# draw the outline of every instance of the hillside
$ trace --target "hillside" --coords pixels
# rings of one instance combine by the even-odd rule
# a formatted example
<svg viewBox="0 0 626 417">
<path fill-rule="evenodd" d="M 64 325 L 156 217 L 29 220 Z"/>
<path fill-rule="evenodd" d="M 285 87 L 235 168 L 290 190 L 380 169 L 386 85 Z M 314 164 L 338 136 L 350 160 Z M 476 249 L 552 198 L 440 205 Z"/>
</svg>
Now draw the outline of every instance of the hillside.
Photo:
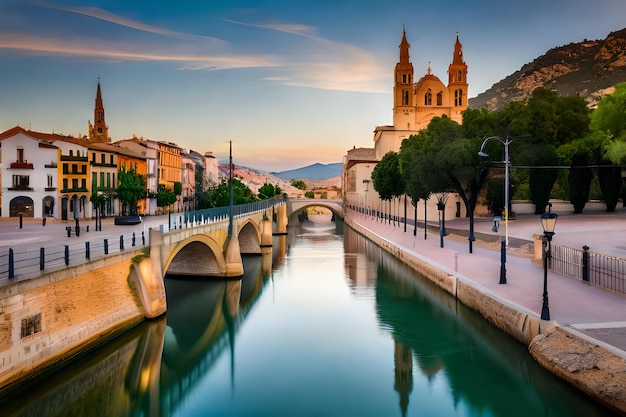
<svg viewBox="0 0 626 417">
<path fill-rule="evenodd" d="M 233 175 L 238 178 L 256 194 L 261 186 L 267 182 L 273 185 L 278 185 L 290 198 L 304 198 L 305 192 L 314 189 L 334 187 L 341 188 L 341 175 L 330 178 L 316 179 L 317 180 L 302 179 L 306 185 L 306 190 L 301 190 L 291 185 L 291 179 L 283 179 L 272 173 L 265 172 L 246 167 L 234 165 Z M 219 164 L 220 174 L 225 177 L 229 176 L 228 168 L 228 164 Z"/>
<path fill-rule="evenodd" d="M 579 95 L 585 98 L 590 107 L 594 107 L 602 96 L 612 93 L 615 84 L 626 81 L 626 28 L 608 35 L 604 40 L 584 41 L 554 48 L 530 63 L 525 65 L 518 71 L 495 84 L 488 90 L 469 100 L 469 108 L 479 108 L 485 105 L 491 111 L 498 110 L 510 102 L 527 99 L 537 87 L 543 87 L 557 92 L 562 95 Z"/>
</svg>

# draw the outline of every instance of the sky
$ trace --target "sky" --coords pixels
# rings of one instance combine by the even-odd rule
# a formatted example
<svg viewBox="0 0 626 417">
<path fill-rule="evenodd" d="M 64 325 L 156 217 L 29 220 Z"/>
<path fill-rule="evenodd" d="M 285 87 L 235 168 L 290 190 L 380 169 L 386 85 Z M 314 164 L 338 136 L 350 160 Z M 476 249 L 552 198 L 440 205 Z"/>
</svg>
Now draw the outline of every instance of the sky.
<svg viewBox="0 0 626 417">
<path fill-rule="evenodd" d="M 97 84 L 100 79 L 107 125 L 113 142 L 135 136 L 170 142 L 201 153 L 211 151 L 220 158 L 228 157 L 231 140 L 233 163 L 267 171 L 284 171 L 318 163 L 337 163 L 353 147 L 372 147 L 375 126 L 393 124 L 393 70 L 399 58 L 399 45 L 405 28 L 416 79 L 427 73 L 428 65 L 445 84 L 457 33 L 468 65 L 469 98 L 474 97 L 552 48 L 587 39 L 604 39 L 609 33 L 626 27 L 626 0 L 438 0 L 274 0 L 211 0 L 0 0 L 0 132 L 18 125 L 38 132 L 85 135 L 93 115 Z"/>
</svg>

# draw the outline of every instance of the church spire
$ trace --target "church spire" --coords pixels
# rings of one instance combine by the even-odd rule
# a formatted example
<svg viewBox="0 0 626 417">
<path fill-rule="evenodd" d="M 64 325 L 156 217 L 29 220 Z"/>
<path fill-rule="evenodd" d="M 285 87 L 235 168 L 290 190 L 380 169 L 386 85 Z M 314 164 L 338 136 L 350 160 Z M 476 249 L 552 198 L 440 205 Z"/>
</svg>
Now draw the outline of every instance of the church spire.
<svg viewBox="0 0 626 417">
<path fill-rule="evenodd" d="M 108 135 L 108 126 L 106 125 L 104 107 L 102 98 L 100 82 L 100 78 L 98 78 L 97 90 L 96 94 L 94 112 L 94 121 L 93 126 L 89 122 L 89 137 L 90 141 L 95 142 L 110 142 Z"/>
<path fill-rule="evenodd" d="M 462 45 L 459 40 L 458 33 L 457 31 L 457 33 L 456 40 L 454 50 L 454 52 L 452 64 L 455 65 L 465 65 L 463 58 Z"/>
<path fill-rule="evenodd" d="M 407 40 L 406 37 L 406 32 L 404 26 L 403 27 L 403 33 L 401 43 L 399 46 L 400 50 L 400 59 L 399 63 L 402 64 L 408 64 L 410 59 L 409 54 L 410 45 Z"/>
</svg>

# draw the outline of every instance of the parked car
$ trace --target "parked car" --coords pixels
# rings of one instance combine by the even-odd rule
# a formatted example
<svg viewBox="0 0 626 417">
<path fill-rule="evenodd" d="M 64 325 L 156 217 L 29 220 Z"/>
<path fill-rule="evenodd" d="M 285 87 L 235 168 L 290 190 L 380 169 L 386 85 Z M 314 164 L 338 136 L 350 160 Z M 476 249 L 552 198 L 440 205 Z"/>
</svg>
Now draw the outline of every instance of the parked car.
<svg viewBox="0 0 626 417">
<path fill-rule="evenodd" d="M 129 215 L 125 216 L 121 216 L 115 217 L 114 222 L 115 225 L 134 225 L 138 224 L 142 222 L 141 216 L 137 215 Z"/>
</svg>

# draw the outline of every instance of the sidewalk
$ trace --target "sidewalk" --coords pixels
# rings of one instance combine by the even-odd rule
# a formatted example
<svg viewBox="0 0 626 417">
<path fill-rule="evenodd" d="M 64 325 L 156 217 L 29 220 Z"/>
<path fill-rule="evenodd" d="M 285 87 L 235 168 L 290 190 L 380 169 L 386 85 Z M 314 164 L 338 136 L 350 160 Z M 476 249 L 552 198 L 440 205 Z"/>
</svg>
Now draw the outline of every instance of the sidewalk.
<svg viewBox="0 0 626 417">
<path fill-rule="evenodd" d="M 424 240 L 424 229 L 418 227 L 417 236 L 413 236 L 413 226 L 408 225 L 405 233 L 403 224 L 383 223 L 373 217 L 349 211 L 351 220 L 401 247 L 406 251 L 414 253 L 443 269 L 462 276 L 504 299 L 529 311 L 540 314 L 543 300 L 543 266 L 531 263 L 530 255 L 516 256 L 515 246 L 533 245 L 534 234 L 542 234 L 539 215 L 525 215 L 509 221 L 509 247 L 506 264 L 507 284 L 499 284 L 500 270 L 500 257 L 499 244 L 484 242 L 490 238 L 498 242 L 497 235 L 504 238 L 505 226 L 501 221 L 499 233 L 491 232 L 493 222 L 489 219 L 475 219 L 476 240 L 470 255 L 467 237 L 459 236 L 469 229 L 469 219 L 461 218 L 446 220 L 446 228 L 450 234 L 444 238 L 444 248 L 440 247 L 439 235 L 429 233 Z M 551 319 L 561 327 L 576 331 L 595 343 L 626 359 L 626 296 L 600 289 L 578 280 L 548 272 L 548 294 Z M 578 249 L 586 244 L 595 252 L 626 258 L 626 211 L 622 210 L 615 213 L 604 213 L 577 215 L 560 215 L 556 227 L 553 242 Z"/>
</svg>

